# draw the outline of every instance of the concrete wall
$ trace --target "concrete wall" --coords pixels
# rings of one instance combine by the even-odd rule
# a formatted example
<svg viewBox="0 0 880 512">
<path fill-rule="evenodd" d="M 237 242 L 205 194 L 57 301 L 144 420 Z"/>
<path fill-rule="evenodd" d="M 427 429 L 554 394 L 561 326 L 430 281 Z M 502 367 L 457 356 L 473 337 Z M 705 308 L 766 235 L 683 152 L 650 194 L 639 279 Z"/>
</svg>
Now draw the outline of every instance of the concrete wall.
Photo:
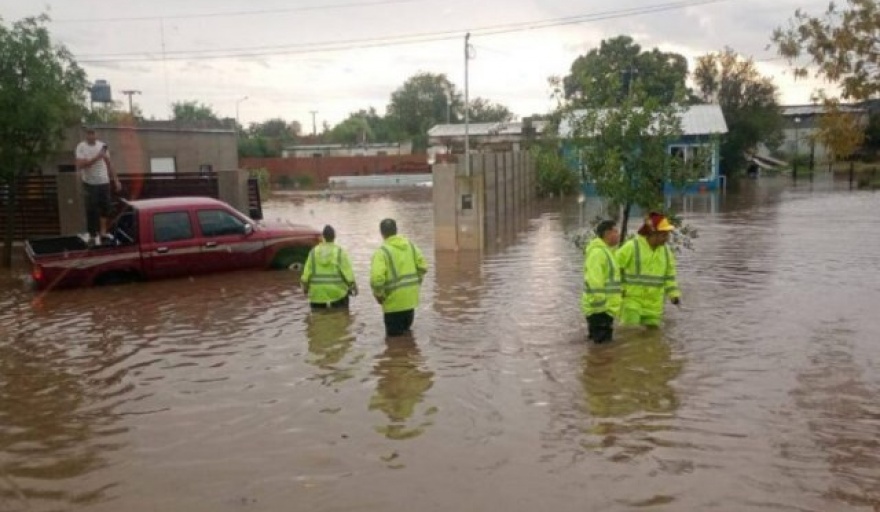
<svg viewBox="0 0 880 512">
<path fill-rule="evenodd" d="M 486 153 L 472 155 L 471 176 L 466 175 L 464 163 L 434 165 L 434 179 L 435 247 L 439 250 L 483 250 L 512 239 L 523 226 L 529 209 L 536 195 L 536 180 L 534 163 L 530 155 L 524 152 Z"/>
<path fill-rule="evenodd" d="M 112 160 L 117 171 L 121 173 L 150 173 L 150 158 L 174 158 L 177 172 L 184 173 L 197 173 L 202 165 L 210 165 L 214 171 L 238 169 L 238 152 L 236 135 L 234 131 L 223 129 L 190 129 L 170 124 L 166 127 L 130 125 L 96 126 L 97 137 L 109 145 Z M 40 168 L 45 176 L 57 174 L 61 166 L 75 166 L 74 150 L 78 142 L 84 139 L 84 132 L 77 127 L 66 131 L 64 143 L 58 153 Z"/>
<path fill-rule="evenodd" d="M 86 232 L 85 207 L 81 180 L 76 173 L 62 173 L 57 176 L 58 204 L 60 220 L 60 235 L 69 235 Z M 248 172 L 244 170 L 218 171 L 216 177 L 218 181 L 218 198 L 244 214 L 249 216 L 248 187 Z"/>
</svg>

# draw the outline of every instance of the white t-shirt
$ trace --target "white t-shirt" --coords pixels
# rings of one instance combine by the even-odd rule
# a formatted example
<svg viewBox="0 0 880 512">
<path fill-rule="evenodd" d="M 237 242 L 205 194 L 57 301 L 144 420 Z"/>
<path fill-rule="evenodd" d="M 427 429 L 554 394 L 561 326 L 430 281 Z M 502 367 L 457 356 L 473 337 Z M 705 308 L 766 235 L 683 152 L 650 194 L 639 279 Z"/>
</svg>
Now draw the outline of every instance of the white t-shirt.
<svg viewBox="0 0 880 512">
<path fill-rule="evenodd" d="M 92 185 L 96 185 L 109 184 L 110 181 L 107 166 L 102 158 L 90 166 L 83 168 L 83 172 L 82 176 L 83 182 Z M 99 154 L 104 145 L 103 141 L 97 140 L 92 146 L 85 141 L 80 142 L 77 146 L 75 153 L 77 159 L 81 159 L 90 160 Z M 109 158 L 109 149 L 107 154 Z"/>
</svg>

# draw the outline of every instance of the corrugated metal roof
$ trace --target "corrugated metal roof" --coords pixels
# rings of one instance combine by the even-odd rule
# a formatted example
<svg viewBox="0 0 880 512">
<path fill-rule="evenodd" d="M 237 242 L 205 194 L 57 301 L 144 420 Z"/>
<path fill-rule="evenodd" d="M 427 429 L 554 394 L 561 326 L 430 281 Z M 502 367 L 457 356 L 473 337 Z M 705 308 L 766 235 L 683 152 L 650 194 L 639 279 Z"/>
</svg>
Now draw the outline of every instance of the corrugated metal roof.
<svg viewBox="0 0 880 512">
<path fill-rule="evenodd" d="M 683 135 L 706 135 L 727 133 L 728 129 L 720 105 L 714 104 L 710 105 L 696 105 L 687 107 L 679 114 L 681 121 Z M 572 124 L 583 118 L 588 111 L 582 109 L 573 111 L 571 115 L 562 119 L 559 129 L 559 135 L 564 138 L 569 137 L 573 130 Z"/>
<path fill-rule="evenodd" d="M 822 115 L 828 112 L 829 109 L 823 105 L 794 105 L 792 106 L 785 106 L 781 107 L 782 113 L 783 116 L 790 117 L 818 115 Z M 858 106 L 850 105 L 840 105 L 840 111 L 850 113 L 855 113 L 866 112 L 866 109 Z"/>
<path fill-rule="evenodd" d="M 470 123 L 468 127 L 469 136 L 512 135 L 520 135 L 522 132 L 523 122 L 499 122 L 497 123 Z M 442 124 L 436 125 L 428 131 L 428 137 L 463 137 L 465 134 L 465 126 L 462 122 L 461 124 Z M 547 125 L 547 121 L 533 121 L 532 124 L 537 133 L 542 133 Z"/>
</svg>

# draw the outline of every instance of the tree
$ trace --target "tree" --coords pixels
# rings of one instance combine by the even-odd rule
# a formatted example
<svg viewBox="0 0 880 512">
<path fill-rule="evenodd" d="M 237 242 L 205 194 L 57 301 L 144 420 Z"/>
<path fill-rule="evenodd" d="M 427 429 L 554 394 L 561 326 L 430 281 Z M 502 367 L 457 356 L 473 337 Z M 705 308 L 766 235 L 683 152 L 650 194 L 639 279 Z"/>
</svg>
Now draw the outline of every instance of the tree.
<svg viewBox="0 0 880 512">
<path fill-rule="evenodd" d="M 816 134 L 816 140 L 825 145 L 829 154 L 829 171 L 833 169 L 834 162 L 852 155 L 861 145 L 865 138 L 865 131 L 858 117 L 852 113 L 843 111 L 838 100 L 834 99 L 826 99 L 824 103 L 827 109 L 825 114 L 818 119 L 818 130 Z M 850 183 L 853 179 L 853 166 L 851 161 L 850 170 Z"/>
<path fill-rule="evenodd" d="M 515 117 L 513 113 L 505 106 L 483 98 L 477 98 L 470 101 L 469 116 L 469 121 L 476 123 L 501 122 L 507 122 L 512 121 Z"/>
<path fill-rule="evenodd" d="M 427 147 L 427 131 L 436 124 L 446 123 L 448 118 L 450 122 L 457 122 L 462 103 L 461 97 L 456 91 L 455 87 L 444 74 L 419 73 L 409 78 L 402 86 L 392 93 L 390 102 L 387 108 L 387 117 L 391 125 L 391 133 L 397 136 L 398 141 L 407 138 L 412 139 L 414 148 L 422 150 Z"/>
<path fill-rule="evenodd" d="M 355 145 L 375 140 L 375 135 L 368 120 L 364 117 L 354 114 L 352 114 L 344 120 L 332 128 L 329 133 L 328 137 L 331 142 L 339 144 L 350 145 Z"/>
<path fill-rule="evenodd" d="M 258 123 L 251 123 L 247 131 L 240 131 L 238 147 L 239 157 L 255 157 L 260 158 L 281 156 L 284 145 L 291 142 L 301 135 L 301 124 L 296 121 L 288 122 L 281 118 L 274 118 Z"/>
<path fill-rule="evenodd" d="M 285 120 L 281 118 L 274 118 L 258 123 L 252 123 L 248 130 L 250 135 L 277 139 L 283 141 L 290 141 L 301 135 L 302 131 L 302 125 L 297 121 L 293 121 L 289 123 Z"/>
<path fill-rule="evenodd" d="M 568 115 L 572 126 L 574 147 L 583 165 L 586 179 L 594 183 L 598 195 L 623 208 L 623 218 L 621 222 L 621 233 L 625 237 L 632 206 L 636 206 L 644 210 L 662 210 L 664 206 L 664 189 L 667 182 L 679 188 L 698 177 L 703 170 L 708 155 L 699 154 L 687 161 L 671 156 L 668 150 L 669 144 L 681 137 L 680 107 L 674 104 L 664 106 L 660 99 L 632 94 L 614 107 L 586 110 L 580 118 Z"/>
<path fill-rule="evenodd" d="M 267 138 L 262 136 L 249 136 L 238 139 L 238 156 L 244 158 L 264 158 L 281 156 L 279 148 L 273 146 Z"/>
<path fill-rule="evenodd" d="M 572 64 L 570 74 L 561 80 L 565 100 L 573 106 L 592 108 L 617 106 L 624 103 L 626 98 L 636 87 L 642 90 L 647 97 L 655 98 L 662 106 L 682 101 L 682 95 L 687 93 L 686 82 L 688 71 L 687 59 L 679 54 L 661 51 L 656 48 L 646 52 L 629 36 L 620 36 L 602 42 L 600 46 L 577 58 Z"/>
<path fill-rule="evenodd" d="M 108 124 L 131 123 L 136 119 L 142 117 L 142 111 L 136 104 L 133 108 L 133 113 L 129 113 L 126 107 L 124 110 L 121 102 L 115 101 L 109 104 L 96 106 L 85 114 L 85 122 L 88 124 Z"/>
<path fill-rule="evenodd" d="M 777 101 L 777 88 L 769 78 L 761 76 L 751 59 L 744 59 L 728 48 L 721 52 L 708 54 L 699 58 L 693 76 L 702 99 L 707 102 L 720 104 L 728 127 L 728 133 L 721 146 L 721 163 L 724 170 L 729 174 L 741 168 L 745 162 L 744 152 L 754 148 L 759 142 L 768 142 L 773 146 L 781 135 L 783 120 Z"/>
<path fill-rule="evenodd" d="M 173 102 L 172 107 L 172 116 L 173 120 L 181 122 L 188 122 L 193 123 L 206 122 L 221 123 L 219 118 L 210 105 L 204 104 L 194 100 L 188 101 Z"/>
<path fill-rule="evenodd" d="M 840 85 L 843 99 L 863 100 L 880 94 L 880 39 L 876 36 L 880 27 L 880 7 L 876 0 L 846 0 L 847 7 L 842 9 L 832 2 L 822 17 L 812 16 L 798 9 L 786 28 L 776 28 L 772 35 L 772 42 L 781 56 L 787 59 L 794 68 L 796 77 L 805 78 L 809 76 L 811 67 L 815 67 L 815 76 Z"/>
<path fill-rule="evenodd" d="M 17 184 L 23 173 L 38 166 L 57 150 L 63 138 L 63 130 L 82 119 L 84 94 L 87 85 L 85 74 L 75 61 L 71 53 L 62 45 L 54 43 L 46 26 L 50 19 L 44 15 L 20 20 L 9 27 L 0 22 L 0 196 L 6 203 L 6 221 L 2 265 L 9 267 L 11 262 Z"/>
</svg>

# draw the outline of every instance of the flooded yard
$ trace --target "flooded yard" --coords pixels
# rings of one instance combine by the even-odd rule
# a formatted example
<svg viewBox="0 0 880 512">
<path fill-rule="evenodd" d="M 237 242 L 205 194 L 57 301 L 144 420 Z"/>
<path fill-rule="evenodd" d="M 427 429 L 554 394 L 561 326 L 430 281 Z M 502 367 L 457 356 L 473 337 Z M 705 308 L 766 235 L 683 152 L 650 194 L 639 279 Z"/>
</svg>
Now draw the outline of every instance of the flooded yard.
<svg viewBox="0 0 880 512">
<path fill-rule="evenodd" d="M 694 250 L 678 257 L 684 307 L 669 310 L 663 331 L 621 331 L 610 346 L 587 345 L 580 305 L 583 258 L 569 239 L 588 217 L 575 199 L 540 204 L 517 239 L 481 255 L 434 252 L 431 190 L 321 197 L 275 196 L 266 206 L 266 218 L 336 226 L 338 242 L 350 251 L 361 291 L 348 314 L 311 314 L 294 272 L 250 272 L 123 286 L 36 294 L 24 285 L 22 269 L 0 278 L 0 511 L 266 511 L 635 510 L 731 510 L 876 511 L 880 509 L 880 242 L 875 232 L 880 195 L 848 191 L 818 179 L 815 184 L 765 180 L 744 183 L 722 196 L 700 196 L 686 203 L 685 220 L 701 231 Z M 380 309 L 368 295 L 369 258 L 380 242 L 378 221 L 394 216 L 402 232 L 422 248 L 430 264 L 411 339 L 385 341 Z"/>
</svg>

